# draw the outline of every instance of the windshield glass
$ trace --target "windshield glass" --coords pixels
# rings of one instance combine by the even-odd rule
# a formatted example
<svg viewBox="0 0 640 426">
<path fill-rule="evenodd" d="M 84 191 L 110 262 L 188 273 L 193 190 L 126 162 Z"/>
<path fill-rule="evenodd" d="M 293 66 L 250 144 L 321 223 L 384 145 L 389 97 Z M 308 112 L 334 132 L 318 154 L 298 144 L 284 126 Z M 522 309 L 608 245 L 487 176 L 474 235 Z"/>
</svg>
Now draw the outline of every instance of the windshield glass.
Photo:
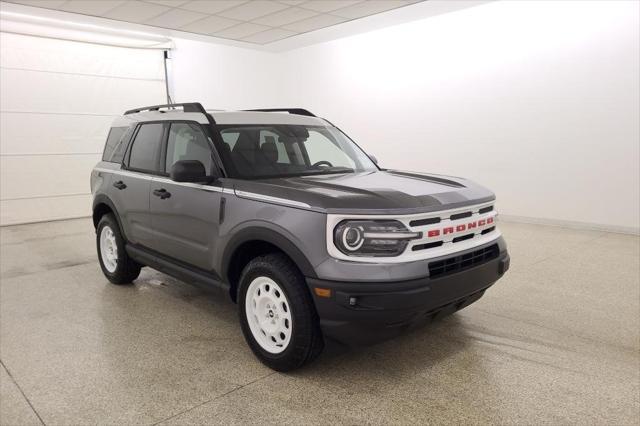
<svg viewBox="0 0 640 426">
<path fill-rule="evenodd" d="M 247 178 L 265 178 L 321 174 L 362 172 L 378 170 L 376 166 L 355 144 L 336 128 L 323 126 L 286 125 L 218 125 L 224 143 L 221 152 L 225 165 L 232 177 Z"/>
</svg>

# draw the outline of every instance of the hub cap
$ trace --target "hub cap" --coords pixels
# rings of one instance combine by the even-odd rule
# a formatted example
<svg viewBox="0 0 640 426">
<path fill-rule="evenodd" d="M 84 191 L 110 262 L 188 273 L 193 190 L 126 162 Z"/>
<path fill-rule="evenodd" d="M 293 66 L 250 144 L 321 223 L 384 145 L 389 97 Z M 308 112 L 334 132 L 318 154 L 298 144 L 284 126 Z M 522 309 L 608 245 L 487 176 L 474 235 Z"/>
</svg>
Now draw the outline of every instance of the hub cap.
<svg viewBox="0 0 640 426">
<path fill-rule="evenodd" d="M 103 226 L 100 236 L 100 253 L 103 264 L 109 273 L 114 273 L 117 267 L 118 251 L 114 233 L 109 226 Z"/>
<path fill-rule="evenodd" d="M 291 338 L 293 325 L 289 304 L 284 292 L 278 284 L 269 277 L 256 277 L 251 283 L 246 294 L 245 304 L 246 317 L 253 336 L 262 348 L 271 353 L 281 353 L 287 348 Z"/>
</svg>

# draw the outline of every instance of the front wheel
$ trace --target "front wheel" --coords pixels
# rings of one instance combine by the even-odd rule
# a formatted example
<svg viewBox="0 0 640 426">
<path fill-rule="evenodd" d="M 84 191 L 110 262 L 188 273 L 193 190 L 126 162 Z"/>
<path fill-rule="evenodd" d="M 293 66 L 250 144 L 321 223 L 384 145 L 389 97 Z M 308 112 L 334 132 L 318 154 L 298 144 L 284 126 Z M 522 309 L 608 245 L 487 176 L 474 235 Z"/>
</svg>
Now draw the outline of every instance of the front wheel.
<svg viewBox="0 0 640 426">
<path fill-rule="evenodd" d="M 315 308 L 303 276 L 290 259 L 281 254 L 271 254 L 255 258 L 246 266 L 240 279 L 238 295 L 240 321 L 245 339 L 254 353 L 264 364 L 277 371 L 287 371 L 300 367 L 318 356 L 323 347 L 323 341 Z"/>
<path fill-rule="evenodd" d="M 111 282 L 115 284 L 125 284 L 130 283 L 138 277 L 142 266 L 128 256 L 125 249 L 125 242 L 117 222 L 112 214 L 105 214 L 99 221 L 97 229 L 97 246 L 98 256 L 101 268 L 106 278 Z"/>
</svg>

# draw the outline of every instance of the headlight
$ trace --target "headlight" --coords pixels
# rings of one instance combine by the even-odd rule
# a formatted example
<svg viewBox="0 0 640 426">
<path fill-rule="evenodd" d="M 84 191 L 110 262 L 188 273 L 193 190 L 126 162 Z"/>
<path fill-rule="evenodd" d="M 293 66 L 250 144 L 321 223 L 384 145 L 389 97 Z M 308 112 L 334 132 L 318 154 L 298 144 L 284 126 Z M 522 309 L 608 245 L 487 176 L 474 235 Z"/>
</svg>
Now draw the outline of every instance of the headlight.
<svg viewBox="0 0 640 426">
<path fill-rule="evenodd" d="M 400 254 L 404 251 L 409 240 L 415 239 L 420 237 L 421 233 L 408 231 L 401 222 L 393 220 L 344 220 L 335 227 L 334 234 L 334 245 L 343 253 L 350 256 L 376 256 L 387 257 L 396 256 Z"/>
</svg>

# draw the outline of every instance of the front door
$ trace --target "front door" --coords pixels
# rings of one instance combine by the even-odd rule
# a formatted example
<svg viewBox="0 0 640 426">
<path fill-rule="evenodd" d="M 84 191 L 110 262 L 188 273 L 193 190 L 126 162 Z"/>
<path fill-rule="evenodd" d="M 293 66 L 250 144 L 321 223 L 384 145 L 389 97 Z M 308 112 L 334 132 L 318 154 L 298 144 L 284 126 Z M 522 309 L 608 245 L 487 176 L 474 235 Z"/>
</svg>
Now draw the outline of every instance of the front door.
<svg viewBox="0 0 640 426">
<path fill-rule="evenodd" d="M 165 176 L 154 177 L 151 183 L 151 192 L 150 203 L 151 219 L 154 236 L 152 248 L 162 254 L 208 271 L 213 271 L 213 263 L 218 232 L 220 202 L 222 195 L 222 187 L 219 182 L 205 185 L 189 183 L 174 182 L 168 176 L 174 163 L 180 160 L 197 160 L 202 162 L 208 174 L 212 174 L 214 167 L 211 152 L 212 148 L 199 123 L 192 122 L 171 122 L 168 131 L 165 153 L 162 157 L 161 164 Z"/>
</svg>

